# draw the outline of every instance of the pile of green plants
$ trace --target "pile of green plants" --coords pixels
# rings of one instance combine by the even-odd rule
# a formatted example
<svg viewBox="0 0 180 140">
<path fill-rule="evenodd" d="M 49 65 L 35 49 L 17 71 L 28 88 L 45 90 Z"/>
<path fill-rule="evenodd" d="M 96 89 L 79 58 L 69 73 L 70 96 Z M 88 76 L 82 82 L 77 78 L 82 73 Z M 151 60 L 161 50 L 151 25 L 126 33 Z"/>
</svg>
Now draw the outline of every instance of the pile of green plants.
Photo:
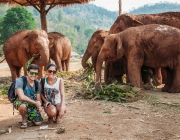
<svg viewBox="0 0 180 140">
<path fill-rule="evenodd" d="M 70 77 L 66 72 L 61 72 L 57 74 L 59 75 L 63 75 L 63 77 L 65 80 L 65 87 L 66 93 L 71 93 L 75 94 L 75 97 L 82 97 L 86 99 L 91 99 L 95 100 L 96 99 L 100 100 L 104 100 L 116 102 L 129 102 L 141 99 L 144 95 L 144 91 L 138 88 L 130 86 L 126 84 L 121 84 L 117 82 L 107 85 L 103 83 L 100 84 L 100 88 L 97 90 L 95 90 L 95 73 L 92 64 L 89 62 L 87 62 L 87 68 L 83 70 L 83 69 L 77 71 L 73 73 L 70 73 Z M 67 75 L 64 74 L 66 73 Z"/>
</svg>

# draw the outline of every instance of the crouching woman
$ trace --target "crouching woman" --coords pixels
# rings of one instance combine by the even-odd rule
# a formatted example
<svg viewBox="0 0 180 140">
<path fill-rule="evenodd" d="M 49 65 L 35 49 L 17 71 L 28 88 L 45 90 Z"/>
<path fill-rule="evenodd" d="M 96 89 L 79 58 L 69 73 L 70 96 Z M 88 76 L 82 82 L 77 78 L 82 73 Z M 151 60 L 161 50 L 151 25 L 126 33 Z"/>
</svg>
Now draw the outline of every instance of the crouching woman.
<svg viewBox="0 0 180 140">
<path fill-rule="evenodd" d="M 60 121 L 63 116 L 66 112 L 65 98 L 64 89 L 64 82 L 62 78 L 58 78 L 56 77 L 57 67 L 55 64 L 49 64 L 46 69 L 47 78 L 42 78 L 41 81 L 42 88 L 41 97 L 43 101 L 43 103 L 44 109 L 48 116 L 48 122 L 46 123 L 52 123 L 55 121 L 56 123 L 60 123 Z"/>
</svg>

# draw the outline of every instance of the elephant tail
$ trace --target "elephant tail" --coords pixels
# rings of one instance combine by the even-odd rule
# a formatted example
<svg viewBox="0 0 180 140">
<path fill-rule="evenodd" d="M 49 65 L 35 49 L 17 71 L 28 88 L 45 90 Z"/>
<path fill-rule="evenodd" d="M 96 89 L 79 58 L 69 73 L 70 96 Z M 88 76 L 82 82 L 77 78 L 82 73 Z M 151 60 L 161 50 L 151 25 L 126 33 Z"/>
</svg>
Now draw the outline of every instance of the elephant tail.
<svg viewBox="0 0 180 140">
<path fill-rule="evenodd" d="M 2 59 L 0 62 L 1 63 L 5 60 L 5 56 L 4 55 L 1 57 Z"/>
</svg>

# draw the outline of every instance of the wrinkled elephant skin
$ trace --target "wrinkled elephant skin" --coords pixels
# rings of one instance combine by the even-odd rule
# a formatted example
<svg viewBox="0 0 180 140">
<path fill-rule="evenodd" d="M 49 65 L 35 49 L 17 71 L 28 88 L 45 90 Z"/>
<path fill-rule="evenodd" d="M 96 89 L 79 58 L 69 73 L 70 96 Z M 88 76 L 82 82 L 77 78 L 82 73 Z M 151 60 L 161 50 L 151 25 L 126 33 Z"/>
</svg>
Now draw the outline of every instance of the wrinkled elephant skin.
<svg viewBox="0 0 180 140">
<path fill-rule="evenodd" d="M 125 30 L 126 29 L 130 27 L 134 27 L 139 26 L 150 24 L 159 24 L 172 26 L 180 29 L 180 12 L 164 12 L 166 13 L 150 14 L 141 14 L 137 15 L 127 14 L 123 14 L 119 16 L 118 17 L 114 23 L 111 27 L 109 31 L 109 34 L 113 34 L 118 33 Z M 159 70 L 159 68 L 158 67 L 155 71 L 155 80 L 158 85 L 165 83 L 167 75 L 165 71 L 163 70 Z M 145 83 L 149 81 L 146 80 L 148 77 L 149 79 L 148 74 L 142 72 L 144 76 L 143 77 Z M 162 72 L 162 76 L 161 74 Z"/>
<path fill-rule="evenodd" d="M 46 32 L 42 30 L 21 30 L 12 35 L 5 43 L 3 47 L 5 58 L 10 68 L 12 79 L 13 82 L 16 78 L 20 77 L 21 69 L 23 67 L 26 75 L 25 63 L 30 59 L 30 58 L 36 54 L 40 53 L 40 57 L 36 58 L 32 63 L 36 64 L 40 67 L 40 71 L 38 77 L 39 80 L 42 77 L 44 69 L 44 66 L 48 64 L 49 52 L 49 42 L 48 37 Z"/>
<path fill-rule="evenodd" d="M 49 32 L 48 35 L 48 37 L 50 41 L 49 45 L 50 51 L 50 58 L 54 61 L 57 66 L 60 72 L 61 71 L 69 71 L 69 67 L 71 54 L 72 48 L 70 40 L 65 36 L 60 33 L 56 32 Z"/>
<path fill-rule="evenodd" d="M 141 68 L 143 65 L 148 67 L 155 68 L 159 68 L 161 67 L 166 69 L 167 73 L 167 80 L 165 86 L 161 91 L 176 93 L 180 93 L 180 63 L 178 63 L 180 60 L 180 54 L 176 53 L 180 51 L 180 30 L 174 27 L 164 25 L 153 24 L 147 25 L 136 27 L 129 28 L 124 31 L 123 32 L 106 36 L 105 40 L 97 59 L 96 68 L 96 82 L 100 81 L 101 71 L 103 61 L 110 61 L 114 62 L 118 59 L 121 59 L 124 55 L 127 59 L 127 69 L 130 83 L 134 86 L 142 88 Z"/>
</svg>

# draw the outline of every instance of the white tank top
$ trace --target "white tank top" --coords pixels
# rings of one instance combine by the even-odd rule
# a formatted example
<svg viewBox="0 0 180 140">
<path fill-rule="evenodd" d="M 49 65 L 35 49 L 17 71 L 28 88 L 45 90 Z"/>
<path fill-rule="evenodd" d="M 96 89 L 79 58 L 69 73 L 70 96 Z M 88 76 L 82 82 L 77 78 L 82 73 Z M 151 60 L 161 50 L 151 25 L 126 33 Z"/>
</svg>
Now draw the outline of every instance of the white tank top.
<svg viewBox="0 0 180 140">
<path fill-rule="evenodd" d="M 59 84 L 60 86 L 60 80 L 62 79 L 58 78 L 57 78 L 56 82 L 52 85 L 49 85 L 46 80 L 45 78 L 44 91 L 44 92 L 46 100 L 47 100 L 53 104 L 54 105 L 55 105 L 61 102 L 60 89 Z"/>
</svg>

